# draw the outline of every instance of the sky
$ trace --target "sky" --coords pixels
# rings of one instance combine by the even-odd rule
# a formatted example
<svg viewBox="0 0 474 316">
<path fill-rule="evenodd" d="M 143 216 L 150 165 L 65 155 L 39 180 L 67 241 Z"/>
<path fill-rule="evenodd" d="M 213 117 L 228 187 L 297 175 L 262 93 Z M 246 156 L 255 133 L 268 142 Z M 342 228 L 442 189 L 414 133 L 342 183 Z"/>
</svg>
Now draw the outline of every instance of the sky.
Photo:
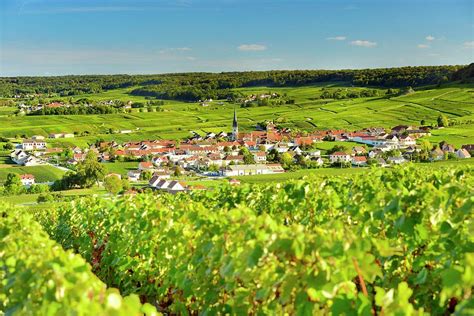
<svg viewBox="0 0 474 316">
<path fill-rule="evenodd" d="M 474 0 L 0 0 L 0 76 L 91 74 L 149 74 L 179 72 L 209 72 L 284 69 L 347 69 L 429 65 L 468 64 L 474 61 Z"/>
</svg>

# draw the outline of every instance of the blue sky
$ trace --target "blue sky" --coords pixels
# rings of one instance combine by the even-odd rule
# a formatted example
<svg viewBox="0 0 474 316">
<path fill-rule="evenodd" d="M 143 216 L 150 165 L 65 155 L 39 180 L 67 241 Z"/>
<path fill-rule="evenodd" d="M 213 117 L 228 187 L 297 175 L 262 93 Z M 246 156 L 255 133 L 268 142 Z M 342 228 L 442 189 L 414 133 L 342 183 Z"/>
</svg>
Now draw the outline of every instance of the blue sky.
<svg viewBox="0 0 474 316">
<path fill-rule="evenodd" d="M 155 73 L 197 71 L 226 71 L 280 69 L 331 69 L 389 67 L 409 65 L 429 65 L 466 64 L 474 62 L 474 0 L 228 0 L 0 0 L 0 76 L 35 75 L 138 73 Z"/>
</svg>

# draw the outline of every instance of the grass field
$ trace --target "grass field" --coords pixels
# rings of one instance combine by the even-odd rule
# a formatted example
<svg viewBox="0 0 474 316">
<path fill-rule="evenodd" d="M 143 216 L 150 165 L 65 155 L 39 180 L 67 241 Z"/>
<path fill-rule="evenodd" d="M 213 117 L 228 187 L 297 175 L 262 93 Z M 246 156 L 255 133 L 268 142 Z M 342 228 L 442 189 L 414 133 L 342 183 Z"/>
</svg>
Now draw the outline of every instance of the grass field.
<svg viewBox="0 0 474 316">
<path fill-rule="evenodd" d="M 108 173 L 116 173 L 124 176 L 127 175 L 128 171 L 132 170 L 136 170 L 138 167 L 139 162 L 114 162 L 112 163 L 104 163 L 104 167 L 105 166 Z"/>
<path fill-rule="evenodd" d="M 338 100 L 314 100 L 315 96 L 319 95 L 323 85 L 304 87 L 266 87 L 237 89 L 245 94 L 269 92 L 285 93 L 289 98 L 295 99 L 296 104 L 243 108 L 236 106 L 240 131 L 253 130 L 257 122 L 268 120 L 277 120 L 280 125 L 305 130 L 332 128 L 343 128 L 351 130 L 373 126 L 391 127 L 401 124 L 419 124 L 422 119 L 428 124 L 434 123 L 439 114 L 444 114 L 451 119 L 465 121 L 474 119 L 474 85 L 449 85 L 441 88 L 421 90 L 409 95 L 390 98 L 381 97 Z M 126 141 L 130 140 L 179 138 L 188 136 L 191 131 L 203 132 L 230 130 L 234 104 L 226 102 L 214 102 L 208 107 L 202 107 L 198 104 L 172 101 L 166 101 L 162 112 L 77 116 L 33 116 L 19 117 L 0 114 L 1 121 L 0 136 L 11 137 L 20 134 L 32 135 L 37 134 L 45 135 L 55 132 L 90 132 L 91 136 L 66 139 L 50 140 L 51 145 L 70 144 L 84 146 L 100 138 L 107 140 Z M 444 139 L 458 145 L 474 142 L 474 123 L 433 131 L 432 141 L 437 142 Z M 146 99 L 127 95 L 128 89 L 118 89 L 94 95 L 83 95 L 72 98 L 87 97 L 106 100 L 115 99 L 142 101 Z M 120 130 L 126 129 L 133 130 L 133 134 L 105 134 L 110 128 Z"/>
<path fill-rule="evenodd" d="M 9 173 L 26 174 L 33 174 L 35 177 L 35 181 L 39 183 L 43 182 L 47 182 L 54 181 L 60 179 L 64 175 L 64 171 L 58 169 L 52 166 L 47 165 L 37 166 L 24 167 L 20 166 L 12 166 L 8 165 L 7 167 L 0 168 L 0 183 L 5 181 Z"/>
<path fill-rule="evenodd" d="M 307 176 L 339 176 L 356 174 L 361 173 L 366 173 L 370 171 L 370 168 L 322 168 L 318 169 L 305 169 L 292 172 L 288 172 L 280 174 L 247 176 L 235 177 L 243 183 L 257 183 L 280 182 L 288 180 L 300 179 Z M 456 166 L 470 166 L 474 167 L 474 158 L 469 159 L 434 162 L 432 163 L 416 163 L 416 165 L 425 168 L 431 168 L 429 169 Z"/>
<path fill-rule="evenodd" d="M 78 197 L 92 195 L 103 195 L 107 192 L 102 188 L 94 187 L 95 188 L 81 189 L 54 192 L 66 197 Z M 39 195 L 40 194 L 24 194 L 20 195 L 16 195 L 12 196 L 0 197 L 0 200 L 16 205 L 21 204 L 35 204 Z M 52 205 L 50 204 L 38 204 L 42 206 Z"/>
</svg>

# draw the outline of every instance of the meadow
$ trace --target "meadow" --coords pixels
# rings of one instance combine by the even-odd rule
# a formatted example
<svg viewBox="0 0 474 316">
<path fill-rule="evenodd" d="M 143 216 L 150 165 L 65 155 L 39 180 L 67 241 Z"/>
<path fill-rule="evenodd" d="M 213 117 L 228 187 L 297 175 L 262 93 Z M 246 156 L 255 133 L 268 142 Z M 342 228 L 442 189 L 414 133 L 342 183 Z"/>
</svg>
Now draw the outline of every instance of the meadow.
<svg viewBox="0 0 474 316">
<path fill-rule="evenodd" d="M 0 170 L 0 183 L 5 181 L 9 173 L 15 173 L 20 175 L 23 174 L 31 174 L 35 176 L 35 180 L 37 183 L 52 182 L 56 180 L 61 179 L 65 172 L 59 169 L 49 165 L 31 166 L 27 167 L 23 166 L 19 166 L 1 165 Z"/>
</svg>

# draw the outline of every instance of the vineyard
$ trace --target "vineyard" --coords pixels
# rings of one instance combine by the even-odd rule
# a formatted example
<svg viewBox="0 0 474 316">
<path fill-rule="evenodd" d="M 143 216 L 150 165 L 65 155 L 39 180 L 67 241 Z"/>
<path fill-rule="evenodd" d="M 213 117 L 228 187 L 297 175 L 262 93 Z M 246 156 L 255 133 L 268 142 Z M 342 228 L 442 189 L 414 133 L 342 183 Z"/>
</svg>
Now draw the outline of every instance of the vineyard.
<svg viewBox="0 0 474 316">
<path fill-rule="evenodd" d="M 63 249 L 48 237 L 39 224 L 29 215 L 4 205 L 0 205 L 0 280 L 0 315 L 128 315 L 136 315 L 140 314 L 157 315 L 155 308 L 149 304 L 141 305 L 139 298 L 135 295 L 123 298 L 117 290 L 107 288 L 91 271 L 90 266 L 81 257 Z"/>
<path fill-rule="evenodd" d="M 36 223 L 21 211 L 5 210 L 1 224 L 2 250 L 0 254 L 2 273 L 1 307 L 3 311 L 27 310 L 31 308 L 50 308 L 55 315 L 62 310 L 87 310 L 91 305 L 103 314 L 109 314 L 110 302 L 118 300 L 129 313 L 151 312 L 152 305 L 164 314 L 307 315 L 321 314 L 344 315 L 472 315 L 474 311 L 472 292 L 474 284 L 474 244 L 472 214 L 474 207 L 474 178 L 470 169 L 430 171 L 403 168 L 391 170 L 376 170 L 367 175 L 335 178 L 323 177 L 262 186 L 223 187 L 219 189 L 187 195 L 142 195 L 115 200 L 90 198 L 80 200 L 54 210 L 36 211 Z M 96 279 L 82 259 L 89 263 L 93 273 L 110 288 L 118 288 L 124 299 Z M 42 229 L 64 247 L 64 251 L 48 238 Z"/>
</svg>

